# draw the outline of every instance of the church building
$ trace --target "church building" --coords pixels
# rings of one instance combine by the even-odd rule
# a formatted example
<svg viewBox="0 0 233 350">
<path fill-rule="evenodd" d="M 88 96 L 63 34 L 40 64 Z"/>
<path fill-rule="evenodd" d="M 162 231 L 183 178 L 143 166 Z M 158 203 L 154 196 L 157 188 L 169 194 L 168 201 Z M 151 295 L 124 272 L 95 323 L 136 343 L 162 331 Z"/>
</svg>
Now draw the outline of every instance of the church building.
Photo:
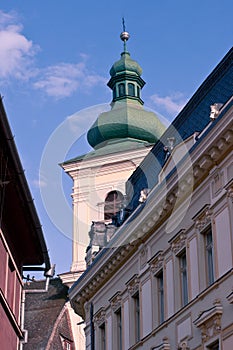
<svg viewBox="0 0 233 350">
<path fill-rule="evenodd" d="M 130 176 L 164 132 L 165 127 L 156 114 L 143 108 L 141 96 L 141 90 L 145 83 L 141 77 L 142 70 L 139 64 L 131 58 L 130 54 L 127 50 L 126 43 L 129 38 L 128 32 L 121 32 L 121 39 L 125 45 L 120 59 L 114 63 L 110 70 L 110 78 L 108 85 L 112 91 L 111 110 L 99 115 L 87 134 L 88 143 L 94 148 L 91 152 L 64 162 L 62 166 L 65 171 L 73 180 L 73 190 L 72 194 L 73 204 L 73 253 L 71 271 L 59 275 L 64 283 L 70 286 L 85 270 L 99 250 L 107 244 L 119 225 L 123 222 L 128 214 L 125 209 L 129 201 L 125 192 L 125 183 Z"/>
<path fill-rule="evenodd" d="M 62 167 L 74 179 L 73 196 L 74 218 L 72 279 L 79 277 L 69 290 L 71 304 L 77 314 L 85 320 L 86 350 L 126 350 L 130 349 L 161 350 L 232 350 L 233 344 L 233 181 L 233 49 L 231 49 L 201 85 L 183 109 L 165 131 L 156 115 L 143 109 L 140 93 L 144 83 L 141 77 L 141 68 L 130 56 L 126 49 L 127 32 L 120 35 L 124 43 L 124 50 L 119 61 L 114 64 L 110 71 L 111 78 L 108 84 L 113 91 L 112 110 L 101 114 L 88 132 L 88 141 L 95 149 L 87 155 L 65 162 Z"/>
</svg>

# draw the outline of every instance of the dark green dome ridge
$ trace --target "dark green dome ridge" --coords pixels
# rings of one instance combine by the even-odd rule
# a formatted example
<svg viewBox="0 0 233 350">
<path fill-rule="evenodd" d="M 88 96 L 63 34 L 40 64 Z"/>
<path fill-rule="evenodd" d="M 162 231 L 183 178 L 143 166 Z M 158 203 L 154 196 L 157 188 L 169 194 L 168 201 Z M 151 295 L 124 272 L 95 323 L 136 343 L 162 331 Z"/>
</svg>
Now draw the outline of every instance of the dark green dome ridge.
<svg viewBox="0 0 233 350">
<path fill-rule="evenodd" d="M 104 144 L 104 142 L 113 139 L 118 139 L 131 138 L 151 143 L 155 143 L 160 137 L 165 130 L 165 127 L 154 113 L 145 110 L 141 107 L 135 106 L 132 103 L 118 102 L 111 111 L 100 114 L 88 132 L 87 137 L 89 143 L 93 148 L 97 148 L 99 144 Z"/>
<path fill-rule="evenodd" d="M 110 76 L 112 77 L 123 72 L 127 72 L 126 71 L 137 75 L 140 76 L 142 75 L 142 69 L 138 63 L 135 60 L 131 59 L 130 54 L 129 52 L 123 52 L 122 51 L 120 60 L 116 61 L 113 65 L 110 70 Z"/>
</svg>

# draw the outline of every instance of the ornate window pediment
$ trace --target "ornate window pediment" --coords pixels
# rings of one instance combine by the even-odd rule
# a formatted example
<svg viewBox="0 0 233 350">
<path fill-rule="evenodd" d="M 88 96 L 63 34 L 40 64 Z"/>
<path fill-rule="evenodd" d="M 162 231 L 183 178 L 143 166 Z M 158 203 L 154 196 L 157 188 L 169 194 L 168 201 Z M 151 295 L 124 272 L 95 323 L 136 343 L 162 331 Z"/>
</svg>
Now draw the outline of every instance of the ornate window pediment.
<svg viewBox="0 0 233 350">
<path fill-rule="evenodd" d="M 152 348 L 152 350 L 168 350 L 172 349 L 170 347 L 169 341 L 167 337 L 164 337 L 162 342 L 163 343 L 159 345 Z"/>
<path fill-rule="evenodd" d="M 117 292 L 109 301 L 111 305 L 113 311 L 115 312 L 121 307 L 122 297 L 120 293 L 121 292 Z"/>
<path fill-rule="evenodd" d="M 163 267 L 164 257 L 162 251 L 158 251 L 158 252 L 149 262 L 150 268 L 152 273 L 155 275 L 159 273 Z"/>
<path fill-rule="evenodd" d="M 228 197 L 231 198 L 232 203 L 233 201 L 233 187 L 230 187 L 227 192 Z"/>
<path fill-rule="evenodd" d="M 205 205 L 192 219 L 193 219 L 195 223 L 195 227 L 200 231 L 204 230 L 207 226 L 211 224 L 212 210 L 211 210 L 209 205 Z"/>
<path fill-rule="evenodd" d="M 101 308 L 94 316 L 94 323 L 97 324 L 98 328 L 99 327 L 106 321 L 106 313 L 104 308 Z"/>
<path fill-rule="evenodd" d="M 184 229 L 181 229 L 171 240 L 169 240 L 170 245 L 171 243 L 171 249 L 176 255 L 180 254 L 185 247 L 186 245 L 186 233 Z"/>
<path fill-rule="evenodd" d="M 233 289 L 232 292 L 227 296 L 227 300 L 228 300 L 230 304 L 233 304 Z"/>
<path fill-rule="evenodd" d="M 194 325 L 201 330 L 202 340 L 204 342 L 208 341 L 210 338 L 220 333 L 221 329 L 221 319 L 223 312 L 223 308 L 221 304 L 220 300 L 215 300 L 212 307 L 209 309 L 202 311 L 198 317 L 194 322 Z"/>
<path fill-rule="evenodd" d="M 227 191 L 227 195 L 231 200 L 233 204 L 233 180 L 231 180 L 225 187 L 225 188 Z"/>
<path fill-rule="evenodd" d="M 127 288 L 131 296 L 132 296 L 138 292 L 139 288 L 139 279 L 138 275 L 135 275 L 126 283 L 127 287 Z"/>
</svg>

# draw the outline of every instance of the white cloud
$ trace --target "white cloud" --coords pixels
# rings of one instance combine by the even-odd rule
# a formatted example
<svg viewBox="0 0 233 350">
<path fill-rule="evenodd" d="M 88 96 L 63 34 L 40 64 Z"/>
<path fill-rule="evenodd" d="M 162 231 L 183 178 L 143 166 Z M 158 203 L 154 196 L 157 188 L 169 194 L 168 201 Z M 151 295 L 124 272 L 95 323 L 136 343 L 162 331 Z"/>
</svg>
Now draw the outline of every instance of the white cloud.
<svg viewBox="0 0 233 350">
<path fill-rule="evenodd" d="M 34 88 L 42 90 L 46 92 L 50 96 L 52 96 L 58 99 L 63 98 L 69 96 L 73 93 L 80 87 L 82 87 L 82 90 L 89 89 L 96 85 L 100 83 L 105 82 L 104 78 L 96 74 L 89 73 L 85 62 L 81 62 L 75 64 L 61 63 L 41 70 L 40 75 L 42 75 L 41 79 L 40 79 L 34 83 Z"/>
<path fill-rule="evenodd" d="M 160 107 L 164 108 L 168 113 L 173 114 L 177 114 L 184 106 L 187 100 L 181 92 L 178 92 L 174 93 L 169 96 L 160 96 L 157 94 L 152 95 L 151 98 L 151 99 L 155 105 L 159 108 Z"/>
<path fill-rule="evenodd" d="M 38 48 L 32 41 L 27 39 L 22 33 L 22 25 L 15 23 L 17 19 L 16 15 L 12 13 L 5 13 L 1 11 L 0 12 L 0 76 L 1 79 L 5 79 L 11 77 L 24 80 L 29 78 L 33 73 L 31 68 L 32 60 Z"/>
<path fill-rule="evenodd" d="M 110 110 L 110 105 L 106 103 L 107 104 L 101 104 L 89 107 L 81 110 L 66 118 L 66 124 L 67 122 L 69 132 L 70 132 L 78 138 L 79 137 L 86 133 L 86 132 L 91 126 L 99 114 L 106 112 Z"/>
<path fill-rule="evenodd" d="M 13 79 L 24 81 L 27 80 L 35 89 L 43 91 L 44 93 L 57 99 L 64 98 L 71 95 L 81 87 L 83 93 L 88 93 L 92 88 L 100 83 L 102 84 L 106 83 L 106 79 L 89 70 L 87 66 L 88 56 L 84 53 L 80 53 L 81 62 L 75 63 L 60 63 L 47 67 L 43 68 L 35 66 L 34 57 L 40 48 L 22 34 L 23 28 L 19 22 L 17 14 L 13 12 L 7 13 L 0 10 L 0 84 L 9 82 Z"/>
<path fill-rule="evenodd" d="M 40 180 L 35 179 L 35 180 L 32 181 L 32 185 L 36 188 L 40 188 L 39 189 L 43 187 L 47 187 L 47 182 L 40 179 Z"/>
<path fill-rule="evenodd" d="M 0 10 L 0 28 L 1 28 L 7 25 L 15 22 L 16 18 L 16 14 L 12 12 L 8 13 L 6 13 Z"/>
</svg>

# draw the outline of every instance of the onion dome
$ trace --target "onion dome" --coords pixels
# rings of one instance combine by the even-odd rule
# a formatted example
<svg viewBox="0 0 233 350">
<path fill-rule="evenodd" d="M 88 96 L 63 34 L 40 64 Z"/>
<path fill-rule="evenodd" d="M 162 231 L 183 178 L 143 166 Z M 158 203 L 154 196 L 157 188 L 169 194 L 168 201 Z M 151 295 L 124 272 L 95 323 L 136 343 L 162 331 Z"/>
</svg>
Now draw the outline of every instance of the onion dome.
<svg viewBox="0 0 233 350">
<path fill-rule="evenodd" d="M 155 113 L 145 110 L 142 105 L 123 101 L 125 102 L 116 102 L 113 108 L 108 112 L 101 113 L 88 132 L 87 137 L 89 144 L 94 148 L 104 147 L 109 142 L 118 139 L 119 141 L 126 138 L 140 142 L 147 143 L 155 143 L 160 137 L 165 130 L 165 128 Z"/>
<path fill-rule="evenodd" d="M 118 74 L 124 72 L 128 72 L 138 74 L 136 75 L 141 76 L 142 74 L 142 69 L 138 63 L 135 60 L 131 59 L 130 54 L 129 52 L 122 52 L 121 55 L 121 59 L 115 62 L 111 68 L 110 71 L 111 78 Z"/>
<path fill-rule="evenodd" d="M 116 61 L 110 70 L 110 79 L 107 85 L 113 90 L 113 97 L 111 105 L 112 109 L 108 112 L 101 113 L 88 132 L 87 137 L 89 144 L 96 149 L 105 146 L 114 140 L 130 139 L 140 143 L 155 143 L 160 137 L 164 131 L 165 127 L 154 113 L 148 111 L 143 108 L 143 102 L 140 96 L 141 90 L 145 84 L 144 80 L 141 77 L 142 69 L 138 63 L 132 59 L 126 49 L 126 42 L 129 38 L 129 34 L 125 30 L 120 34 L 121 39 L 124 43 L 124 51 L 122 52 L 120 60 Z"/>
</svg>

